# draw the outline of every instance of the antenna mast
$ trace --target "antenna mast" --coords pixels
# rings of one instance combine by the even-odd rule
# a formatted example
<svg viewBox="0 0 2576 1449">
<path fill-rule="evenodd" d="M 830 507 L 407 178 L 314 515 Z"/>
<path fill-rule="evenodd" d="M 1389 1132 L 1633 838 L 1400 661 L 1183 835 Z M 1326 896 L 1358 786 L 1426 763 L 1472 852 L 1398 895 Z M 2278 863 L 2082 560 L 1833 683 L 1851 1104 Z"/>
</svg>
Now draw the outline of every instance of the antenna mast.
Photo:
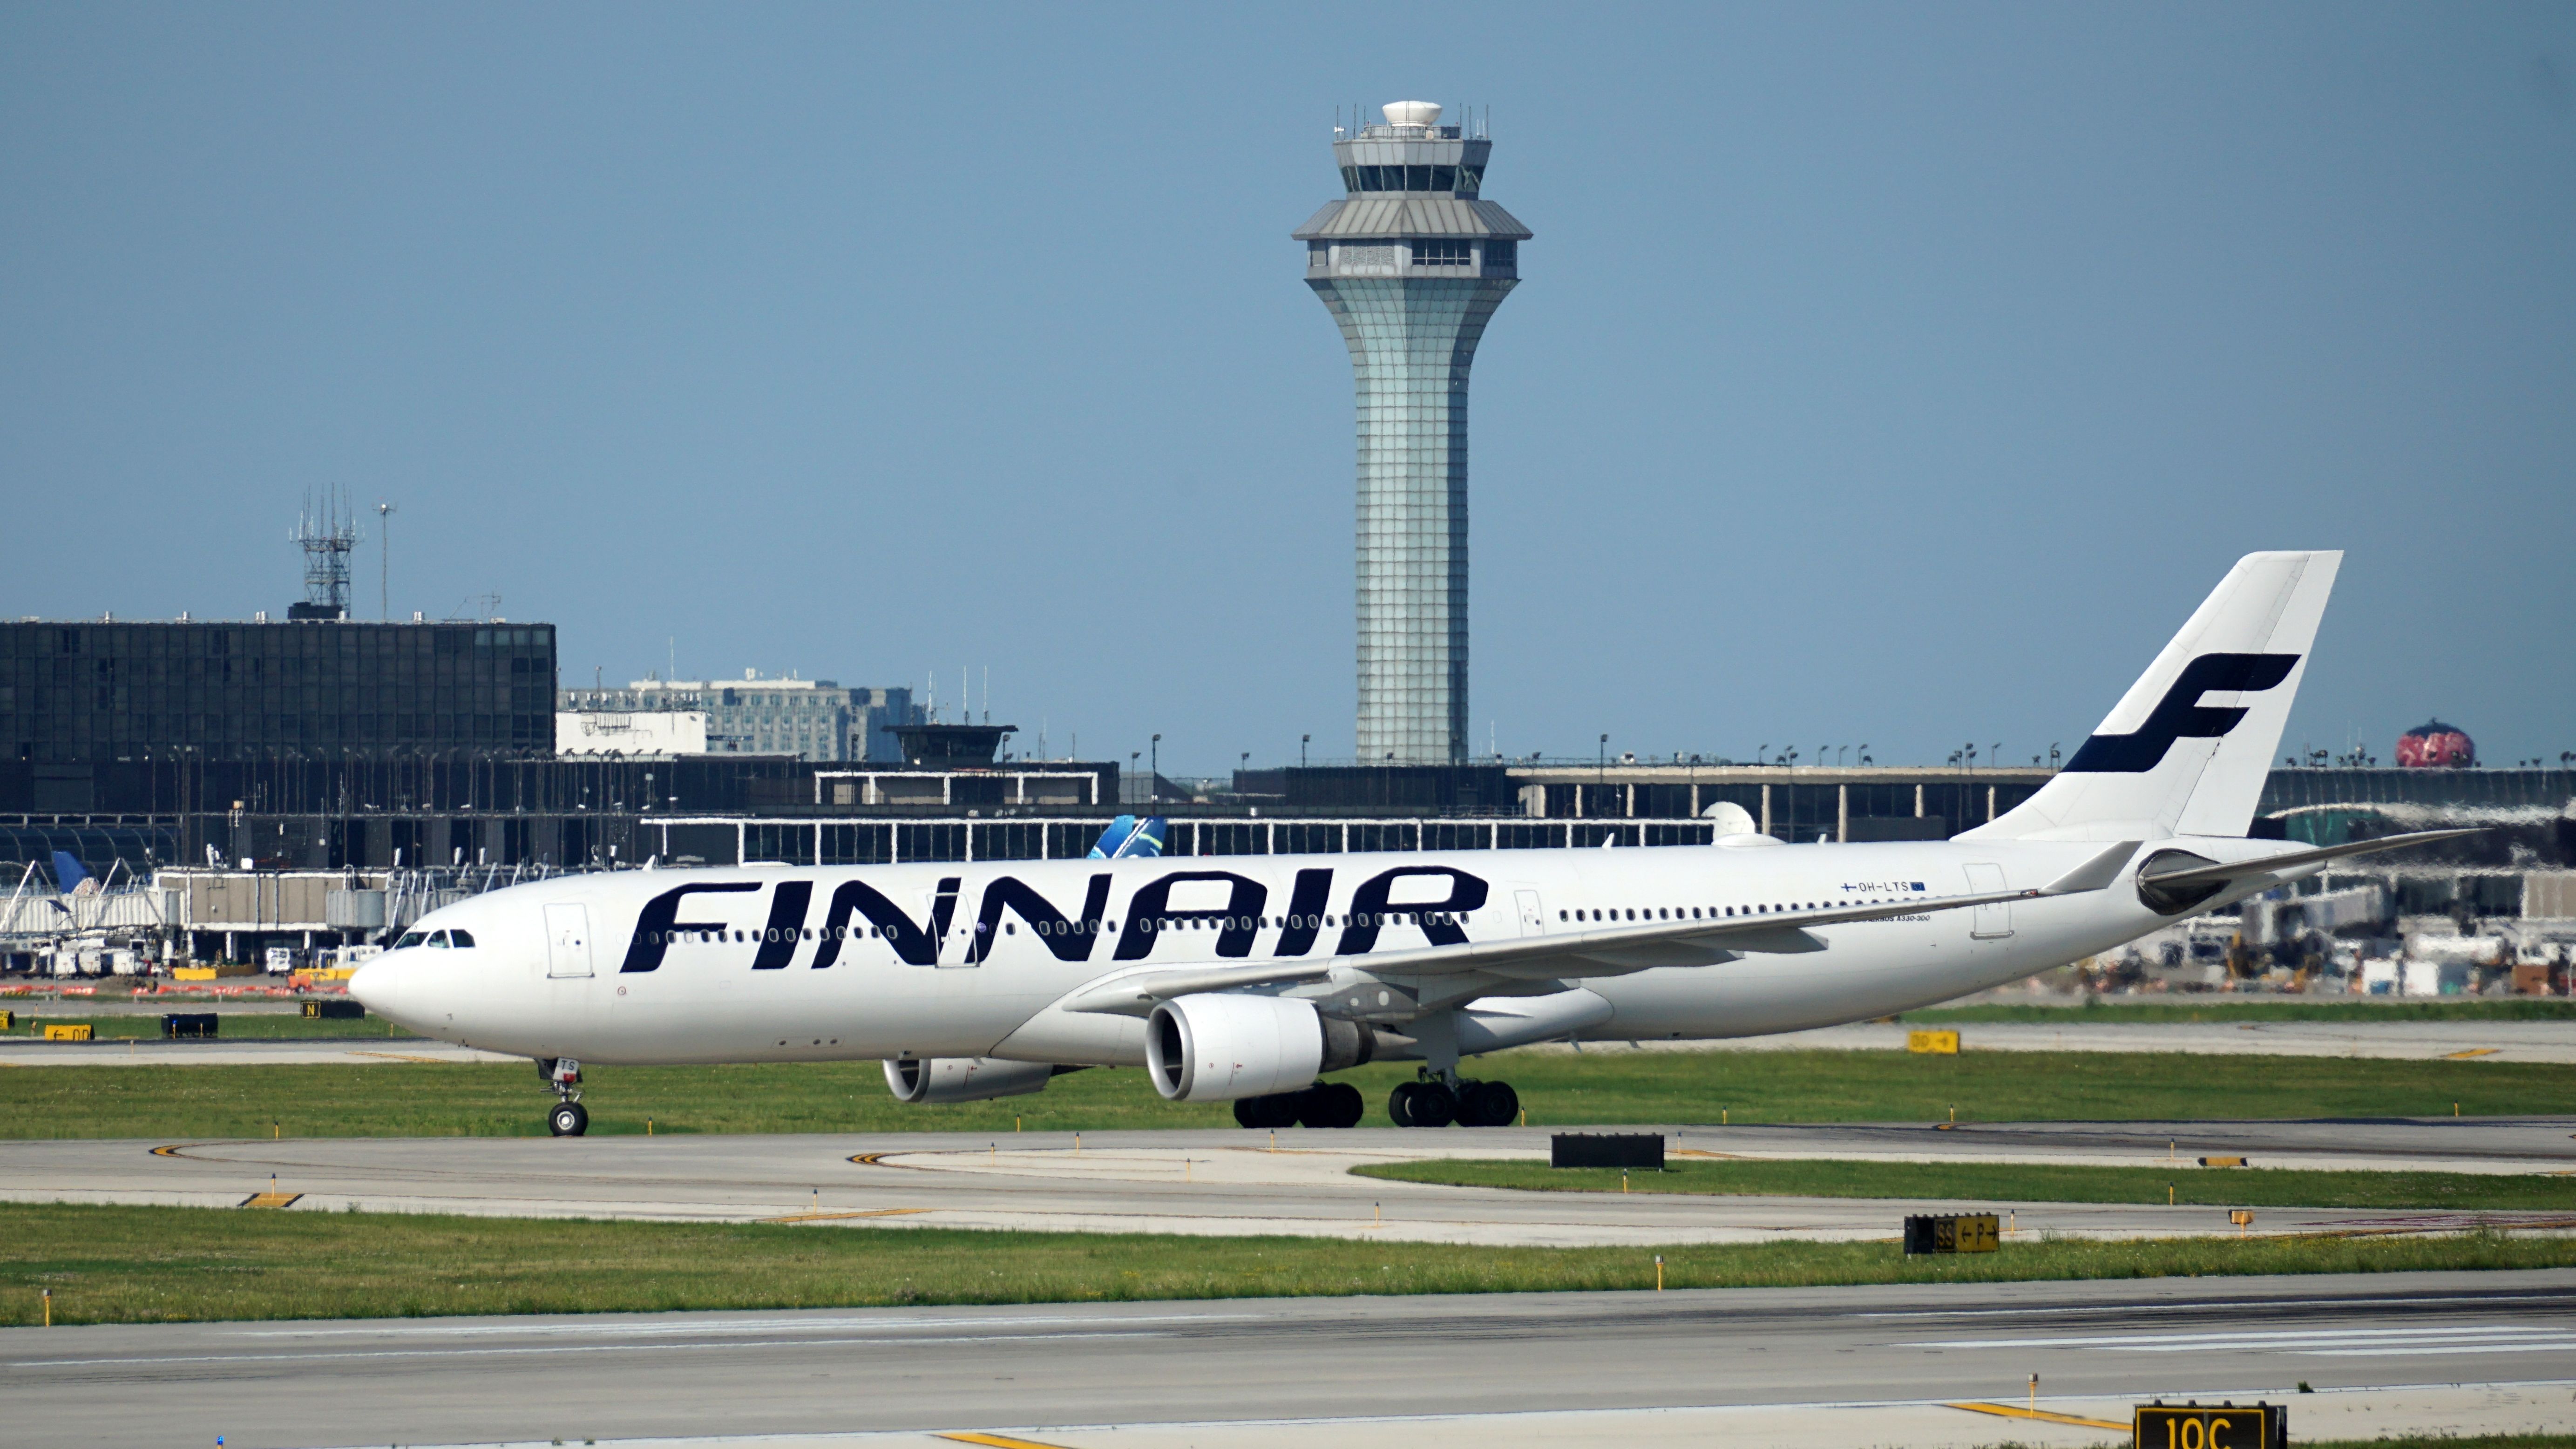
<svg viewBox="0 0 2576 1449">
<path fill-rule="evenodd" d="M 305 600 L 288 611 L 291 619 L 345 620 L 348 616 L 351 552 L 362 537 L 343 488 L 326 489 L 318 507 L 310 492 L 291 538 L 305 553 Z"/>
</svg>

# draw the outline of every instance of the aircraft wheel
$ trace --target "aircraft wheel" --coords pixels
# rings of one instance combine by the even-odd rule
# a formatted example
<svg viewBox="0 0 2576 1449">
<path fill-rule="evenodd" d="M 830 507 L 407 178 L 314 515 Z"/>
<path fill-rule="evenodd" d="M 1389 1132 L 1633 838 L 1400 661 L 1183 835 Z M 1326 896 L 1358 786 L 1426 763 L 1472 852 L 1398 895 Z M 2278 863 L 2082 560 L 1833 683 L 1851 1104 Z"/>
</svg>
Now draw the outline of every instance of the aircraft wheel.
<svg viewBox="0 0 2576 1449">
<path fill-rule="evenodd" d="M 1284 1093 L 1237 1099 L 1234 1103 L 1234 1115 L 1239 1125 L 1253 1129 L 1275 1128 L 1295 1125 L 1305 1093 Z"/>
<path fill-rule="evenodd" d="M 1470 1084 L 1461 1095 L 1458 1118 L 1460 1125 L 1477 1126 L 1510 1126 L 1519 1112 L 1517 1094 L 1507 1083 L 1494 1081 Z"/>
<path fill-rule="evenodd" d="M 1445 1127 L 1455 1120 L 1458 1110 L 1457 1098 L 1444 1083 L 1435 1080 L 1412 1083 L 1413 1091 L 1408 1102 L 1409 1125 L 1423 1127 Z"/>
<path fill-rule="evenodd" d="M 1416 1125 L 1411 1110 L 1417 1083 L 1405 1082 L 1396 1086 L 1390 1093 L 1387 1104 L 1388 1116 L 1397 1127 L 1411 1127 Z"/>
<path fill-rule="evenodd" d="M 1319 1101 L 1322 1120 L 1308 1119 L 1308 1125 L 1339 1129 L 1355 1128 L 1365 1114 L 1365 1099 L 1356 1087 L 1348 1083 L 1330 1083 L 1313 1088 L 1313 1096 Z"/>
<path fill-rule="evenodd" d="M 567 1101 L 558 1104 L 549 1115 L 550 1134 L 558 1137 L 581 1136 L 586 1133 L 588 1117 L 586 1110 L 579 1102 Z"/>
</svg>

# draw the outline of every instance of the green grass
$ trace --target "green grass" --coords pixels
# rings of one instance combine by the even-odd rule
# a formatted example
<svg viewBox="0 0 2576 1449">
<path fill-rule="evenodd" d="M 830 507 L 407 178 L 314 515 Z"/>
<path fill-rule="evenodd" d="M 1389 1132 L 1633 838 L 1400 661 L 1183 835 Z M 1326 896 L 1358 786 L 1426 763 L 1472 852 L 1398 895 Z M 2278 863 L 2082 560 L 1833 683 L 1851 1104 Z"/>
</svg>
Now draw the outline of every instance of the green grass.
<svg viewBox="0 0 2576 1449">
<path fill-rule="evenodd" d="M 2179 1204 L 2256 1207 L 2576 1211 L 2576 1179 L 2538 1174 L 2496 1175 L 2416 1171 L 2227 1169 L 1812 1160 L 1679 1160 L 1668 1160 L 1667 1170 L 1628 1173 L 1625 1190 L 1657 1193 L 1970 1200 L 1989 1203 L 2165 1203 L 2169 1186 Z M 1530 1160 L 1446 1159 L 1361 1166 L 1358 1175 L 1411 1182 L 1548 1191 L 1620 1192 L 1624 1186 L 1618 1169 L 1554 1169 Z"/>
<path fill-rule="evenodd" d="M 253 1013 L 219 1012 L 218 1040 L 339 1040 L 355 1038 L 390 1039 L 412 1038 L 388 1021 L 370 1016 L 358 1019 L 307 1019 L 296 1013 Z M 19 1008 L 14 1026 L 0 1033 L 0 1040 L 40 1039 L 44 1025 L 89 1024 L 95 1040 L 161 1040 L 162 1026 L 160 1013 L 88 1015 L 72 1011 L 36 1015 Z M 168 1011 L 197 1015 L 212 1008 L 182 1004 L 169 1007 Z"/>
<path fill-rule="evenodd" d="M 2565 1110 L 2576 1101 L 2576 1065 L 2105 1053 L 1969 1053 L 1946 1058 L 1893 1051 L 1640 1052 L 1598 1047 L 1584 1053 L 1518 1051 L 1471 1061 L 1469 1073 L 1513 1082 L 1534 1126 L 1642 1124 L 1940 1121 L 1954 1105 L 1960 1121 L 2390 1117 L 2501 1116 Z M 381 1065 L 238 1065 L 0 1068 L 0 1136 L 26 1138 L 269 1136 L 350 1136 L 539 1135 L 548 1098 L 528 1065 L 387 1062 Z M 988 1102 L 917 1108 L 892 1101 L 877 1063 L 589 1068 L 586 1099 L 594 1133 L 693 1132 L 1010 1131 L 1019 1120 L 1031 1131 L 1231 1125 L 1226 1104 L 1164 1104 L 1138 1070 L 1093 1070 L 1058 1078 L 1041 1094 Z M 1347 1074 L 1369 1101 L 1368 1125 L 1383 1125 L 1386 1091 L 1414 1074 L 1410 1064 L 1379 1064 Z"/>
<path fill-rule="evenodd" d="M 1651 1290 L 1659 1251 L 1670 1288 L 1690 1288 L 2432 1270 L 2522 1270 L 2576 1265 L 2576 1240 L 2478 1235 L 2413 1239 L 2206 1239 L 2008 1244 L 2000 1254 L 1907 1260 L 1892 1243 L 1819 1243 L 1548 1249 L 1280 1237 L 1189 1237 L 585 1221 L 139 1207 L 0 1204 L 0 1325 L 37 1322 L 42 1288 L 53 1288 L 56 1323 L 737 1309 L 1572 1290 Z"/>
<path fill-rule="evenodd" d="M 2415 1435 L 2388 1437 L 2365 1441 L 2355 1440 L 2299 1441 L 2303 1449 L 2576 1449 L 2576 1434 L 2516 1434 L 2512 1435 L 2433 1436 Z M 2294 1408 L 2297 1401 L 2293 1395 L 2291 1401 Z"/>
<path fill-rule="evenodd" d="M 2356 1025 L 2390 1022 L 2457 1021 L 2576 1021 L 2576 1000 L 2536 998 L 2455 1001 L 2338 999 L 2255 1000 L 2187 996 L 2157 998 L 2085 997 L 2081 1005 L 1991 1003 L 1927 1009 L 1904 1013 L 1900 1020 L 1908 1024 L 1944 1026 L 1965 1023 L 2025 1023 L 2057 1025 L 2233 1023 L 2248 1024 L 2269 1021 L 2325 1022 Z"/>
</svg>

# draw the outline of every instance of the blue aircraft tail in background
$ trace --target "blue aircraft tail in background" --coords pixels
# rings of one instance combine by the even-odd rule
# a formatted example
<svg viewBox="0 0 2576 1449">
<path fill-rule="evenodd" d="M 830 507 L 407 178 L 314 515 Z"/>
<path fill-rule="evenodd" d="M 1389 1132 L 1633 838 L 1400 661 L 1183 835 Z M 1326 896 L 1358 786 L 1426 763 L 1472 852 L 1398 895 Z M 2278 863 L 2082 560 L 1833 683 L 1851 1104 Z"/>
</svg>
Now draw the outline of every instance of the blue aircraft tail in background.
<svg viewBox="0 0 2576 1449">
<path fill-rule="evenodd" d="M 1148 858 L 1160 856 L 1168 831 L 1168 821 L 1162 817 L 1139 818 L 1131 815 L 1120 815 L 1112 822 L 1089 853 L 1091 859 Z"/>
<path fill-rule="evenodd" d="M 90 878 L 87 871 L 73 855 L 63 851 L 56 851 L 52 853 L 58 891 L 63 894 L 70 894 L 82 883 Z"/>
</svg>

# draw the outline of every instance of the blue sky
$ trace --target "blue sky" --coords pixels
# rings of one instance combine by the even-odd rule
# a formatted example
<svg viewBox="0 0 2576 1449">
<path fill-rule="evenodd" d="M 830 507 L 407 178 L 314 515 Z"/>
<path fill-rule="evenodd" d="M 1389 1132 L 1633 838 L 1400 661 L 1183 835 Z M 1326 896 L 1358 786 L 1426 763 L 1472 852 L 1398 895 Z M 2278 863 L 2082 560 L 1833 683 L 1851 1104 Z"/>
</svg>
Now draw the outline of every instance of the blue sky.
<svg viewBox="0 0 2576 1449">
<path fill-rule="evenodd" d="M 2576 749 L 2576 9 L 2565 6 L 1386 6 L 8 6 L 0 18 L 0 470 L 10 547 L 0 613 L 241 618 L 300 594 L 288 529 L 308 489 L 393 500 L 392 608 L 443 617 L 496 590 L 507 617 L 557 622 L 566 682 L 763 669 L 881 684 L 991 670 L 994 717 L 1119 760 L 1160 731 L 1167 771 L 1348 754 L 1352 735 L 1352 427 L 1348 360 L 1287 232 L 1338 189 L 1327 144 L 1336 106 L 1414 98 L 1492 107 L 1488 189 L 1538 233 L 1478 359 L 1473 401 L 1474 735 L 1510 753 L 1725 753 L 1868 743 L 1880 762 L 1936 762 L 1968 740 L 2016 759 L 2079 741 L 2237 553 L 2283 546 L 2351 551 L 2287 744 L 2375 749 L 2433 712 L 2472 731 L 2491 763 Z M 379 595 L 372 539 L 356 574 L 362 613 Z"/>
</svg>

